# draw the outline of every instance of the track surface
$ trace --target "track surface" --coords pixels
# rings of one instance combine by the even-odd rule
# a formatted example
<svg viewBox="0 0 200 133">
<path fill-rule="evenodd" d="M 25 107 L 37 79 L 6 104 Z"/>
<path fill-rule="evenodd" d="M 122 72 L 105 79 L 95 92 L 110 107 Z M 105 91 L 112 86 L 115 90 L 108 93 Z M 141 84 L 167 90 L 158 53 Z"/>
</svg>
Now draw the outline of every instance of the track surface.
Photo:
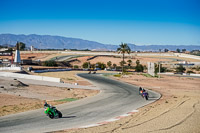
<svg viewBox="0 0 200 133">
<path fill-rule="evenodd" d="M 73 102 L 57 106 L 57 109 L 63 113 L 63 118 L 59 119 L 49 119 L 44 113 L 42 108 L 37 110 L 16 114 L 5 116 L 0 118 L 0 132 L 9 133 L 16 133 L 18 132 L 23 133 L 31 132 L 35 133 L 40 132 L 47 132 L 65 129 L 71 128 L 75 128 L 92 124 L 99 123 L 126 113 L 155 101 L 160 98 L 160 94 L 150 91 L 150 97 L 149 101 L 144 100 L 138 93 L 138 87 L 125 83 L 114 80 L 95 74 L 80 74 L 78 75 L 88 80 L 101 89 L 101 93 L 95 96 L 87 98 Z"/>
</svg>

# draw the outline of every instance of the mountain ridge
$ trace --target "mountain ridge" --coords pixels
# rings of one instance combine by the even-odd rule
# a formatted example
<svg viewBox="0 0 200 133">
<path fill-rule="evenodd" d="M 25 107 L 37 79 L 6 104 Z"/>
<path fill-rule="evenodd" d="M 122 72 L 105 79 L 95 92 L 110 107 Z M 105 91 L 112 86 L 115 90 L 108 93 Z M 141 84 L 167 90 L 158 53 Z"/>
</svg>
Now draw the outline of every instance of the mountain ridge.
<svg viewBox="0 0 200 133">
<path fill-rule="evenodd" d="M 91 41 L 78 38 L 66 37 L 54 35 L 43 35 L 31 34 L 27 35 L 21 34 L 13 34 L 7 33 L 9 34 L 0 34 L 0 45 L 8 44 L 11 45 L 15 45 L 17 42 L 18 41 L 25 43 L 27 47 L 34 46 L 35 48 L 44 49 L 77 49 L 82 50 L 86 49 L 93 50 L 102 50 L 100 49 L 109 50 L 116 50 L 119 46 L 120 45 L 105 44 L 94 41 Z M 200 46 L 196 45 L 141 45 L 141 46 L 129 43 L 127 43 L 131 49 L 131 50 L 136 51 L 159 51 L 159 49 L 165 49 L 172 50 L 181 49 L 185 49 L 190 51 L 192 50 L 196 50 L 200 49 Z"/>
</svg>

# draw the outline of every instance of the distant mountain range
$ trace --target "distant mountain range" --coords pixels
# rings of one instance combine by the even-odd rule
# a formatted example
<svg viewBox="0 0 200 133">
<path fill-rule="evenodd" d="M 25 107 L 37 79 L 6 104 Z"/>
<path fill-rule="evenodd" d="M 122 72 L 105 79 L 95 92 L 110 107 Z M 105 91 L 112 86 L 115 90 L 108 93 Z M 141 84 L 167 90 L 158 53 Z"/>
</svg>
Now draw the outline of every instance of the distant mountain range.
<svg viewBox="0 0 200 133">
<path fill-rule="evenodd" d="M 115 50 L 120 46 L 118 45 L 104 44 L 93 41 L 91 41 L 75 38 L 71 38 L 59 36 L 43 35 L 39 35 L 33 34 L 27 35 L 19 34 L 21 35 L 9 34 L 0 34 L 0 45 L 15 45 L 17 42 L 18 41 L 22 42 L 26 44 L 26 47 L 34 46 L 35 48 L 42 49 L 75 49 L 82 50 L 86 49 L 93 50 Z M 194 50 L 199 50 L 200 48 L 200 46 L 198 45 L 146 45 L 140 46 L 133 44 L 128 44 L 132 51 L 157 51 L 160 49 L 176 50 L 177 49 L 185 49 L 189 51 Z"/>
</svg>

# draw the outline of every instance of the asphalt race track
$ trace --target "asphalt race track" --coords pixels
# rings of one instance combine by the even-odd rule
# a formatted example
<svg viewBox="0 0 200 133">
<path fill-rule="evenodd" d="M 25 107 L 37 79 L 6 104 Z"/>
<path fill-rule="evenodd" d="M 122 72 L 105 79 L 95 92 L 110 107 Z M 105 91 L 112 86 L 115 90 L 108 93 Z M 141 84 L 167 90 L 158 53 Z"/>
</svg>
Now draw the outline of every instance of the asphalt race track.
<svg viewBox="0 0 200 133">
<path fill-rule="evenodd" d="M 140 96 L 138 92 L 138 87 L 132 85 L 107 78 L 98 74 L 80 74 L 78 75 L 92 82 L 96 86 L 101 89 L 101 93 L 95 96 L 76 101 L 56 106 L 58 110 L 60 110 L 63 114 L 63 118 L 57 119 L 51 119 L 46 116 L 43 109 L 36 110 L 0 117 L 0 132 L 5 133 L 27 133 L 47 132 L 65 129 L 76 128 L 105 121 L 123 114 L 148 104 L 160 98 L 160 94 L 150 91 L 149 92 L 150 99 L 147 101 Z"/>
</svg>

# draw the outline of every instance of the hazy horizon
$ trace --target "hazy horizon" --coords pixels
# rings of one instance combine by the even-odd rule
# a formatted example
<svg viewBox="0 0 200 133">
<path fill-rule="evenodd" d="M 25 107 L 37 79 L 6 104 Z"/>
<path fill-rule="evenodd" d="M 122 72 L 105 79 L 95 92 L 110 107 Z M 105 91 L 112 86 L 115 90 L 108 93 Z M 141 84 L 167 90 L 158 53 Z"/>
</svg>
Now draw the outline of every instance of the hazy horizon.
<svg viewBox="0 0 200 133">
<path fill-rule="evenodd" d="M 23 35 L 27 36 L 32 35 L 47 36 L 56 36 L 70 38 L 78 39 L 90 41 L 100 43 L 100 42 L 93 40 L 89 40 L 81 38 L 67 37 L 66 36 L 54 35 L 42 34 L 44 35 L 40 34 L 13 34 L 14 35 Z M 200 46 L 196 44 L 197 45 L 193 44 L 194 45 L 187 44 L 189 45 L 185 44 L 186 45 L 180 44 L 175 44 L 177 45 L 171 44 L 165 44 L 167 47 L 167 45 L 172 46 L 182 46 L 180 45 L 187 46 Z M 146 44 L 148 45 L 142 44 L 144 45 L 140 44 L 133 44 L 139 46 L 143 46 L 158 45 L 162 45 L 160 44 Z M 108 45 L 120 45 L 122 43 L 132 44 L 134 43 L 122 42 L 118 44 L 105 44 Z M 1 34 L 11 34 L 13 33 L 0 33 Z M 102 44 L 104 44 L 103 42 Z"/>
</svg>

